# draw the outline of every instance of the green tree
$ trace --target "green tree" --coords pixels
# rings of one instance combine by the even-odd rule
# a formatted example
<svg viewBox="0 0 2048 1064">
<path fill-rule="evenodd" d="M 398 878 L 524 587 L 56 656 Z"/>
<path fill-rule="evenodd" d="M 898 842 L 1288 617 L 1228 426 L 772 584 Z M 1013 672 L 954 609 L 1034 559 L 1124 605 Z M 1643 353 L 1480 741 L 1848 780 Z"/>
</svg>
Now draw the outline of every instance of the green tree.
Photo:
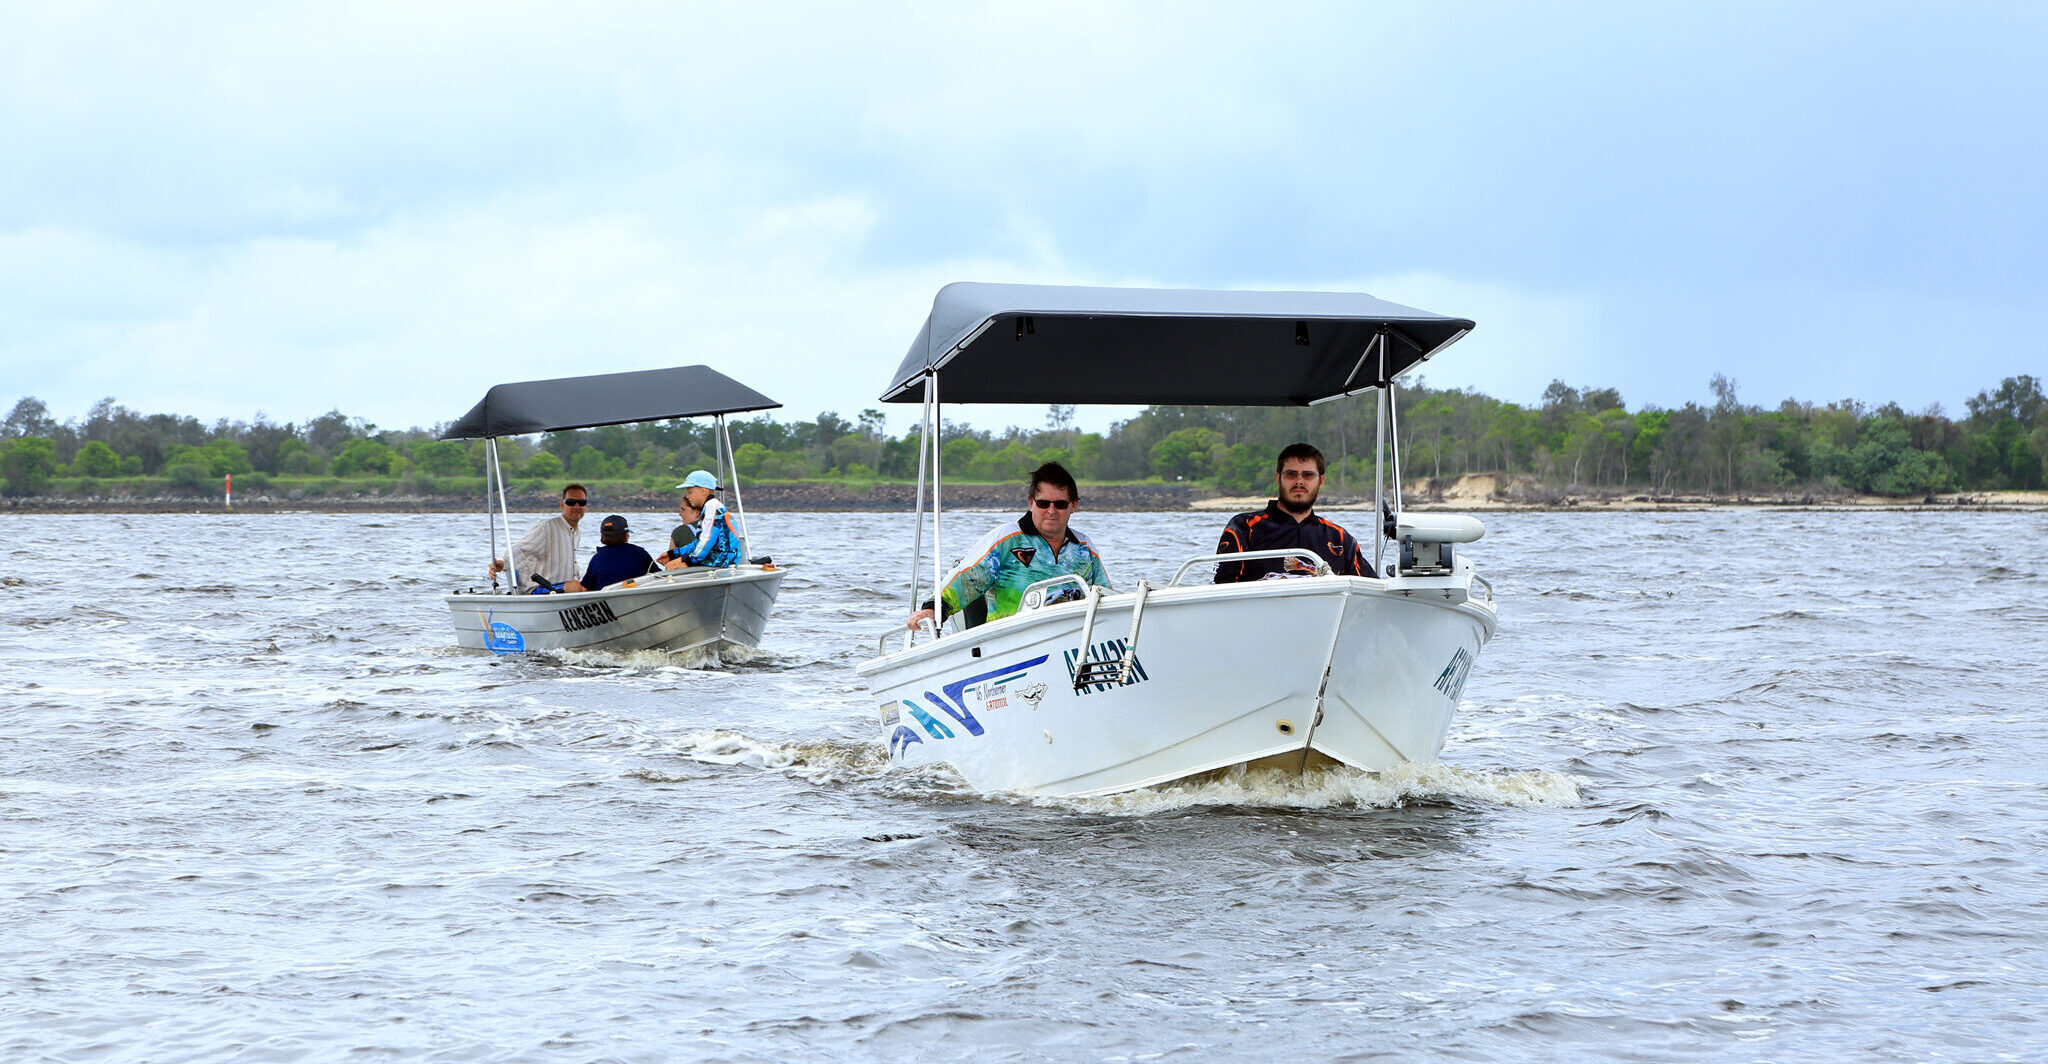
<svg viewBox="0 0 2048 1064">
<path fill-rule="evenodd" d="M 411 459 L 420 470 L 432 476 L 457 476 L 469 471 L 470 463 L 467 448 L 459 442 L 450 440 L 416 442 L 411 449 Z"/>
<path fill-rule="evenodd" d="M 326 463 L 305 441 L 294 437 L 281 441 L 278 448 L 278 465 L 280 472 L 293 475 L 317 475 L 326 472 Z"/>
<path fill-rule="evenodd" d="M 606 453 L 594 446 L 584 445 L 577 449 L 571 458 L 568 467 L 570 477 L 581 480 L 591 480 L 603 478 L 606 474 Z"/>
<path fill-rule="evenodd" d="M 116 476 L 120 472 L 121 458 L 105 442 L 94 440 L 83 445 L 74 458 L 72 468 L 75 474 L 88 477 L 101 478 Z"/>
<path fill-rule="evenodd" d="M 1273 488 L 1275 483 L 1271 456 L 1262 448 L 1239 442 L 1227 448 L 1215 469 L 1217 487 L 1226 491 L 1251 494 L 1265 492 Z"/>
<path fill-rule="evenodd" d="M 203 488 L 214 482 L 210 469 L 196 448 L 188 448 L 182 455 L 168 461 L 161 472 L 174 485 L 187 488 Z"/>
<path fill-rule="evenodd" d="M 1104 445 L 1104 436 L 1096 433 L 1083 433 L 1074 438 L 1072 446 L 1072 461 L 1063 463 L 1076 477 L 1095 476 L 1100 469 Z"/>
<path fill-rule="evenodd" d="M 741 477 L 754 478 L 762 475 L 763 466 L 772 453 L 769 447 L 757 442 L 749 442 L 737 446 L 734 450 L 734 464 Z"/>
<path fill-rule="evenodd" d="M 1210 471 L 1212 449 L 1223 442 L 1222 437 L 1214 431 L 1206 428 L 1184 428 L 1172 432 L 1151 447 L 1148 453 L 1153 470 L 1164 478 L 1194 480 L 1204 478 Z"/>
<path fill-rule="evenodd" d="M 0 424 L 0 436 L 17 438 L 38 437 L 48 438 L 58 427 L 57 422 L 48 415 L 47 405 L 41 400 L 34 397 L 23 397 Z"/>
<path fill-rule="evenodd" d="M 237 474 L 245 474 L 253 471 L 253 466 L 245 450 L 233 440 L 224 437 L 215 439 L 198 449 L 197 453 L 206 463 L 211 476 L 220 477 Z"/>
<path fill-rule="evenodd" d="M 829 467 L 844 470 L 867 459 L 872 459 L 878 454 L 878 445 L 865 435 L 848 433 L 831 442 L 826 451 Z"/>
<path fill-rule="evenodd" d="M 0 456 L 0 475 L 4 475 L 6 493 L 15 496 L 39 495 L 48 490 L 51 478 L 57 467 L 57 449 L 53 440 L 38 436 L 28 436 L 15 439 L 5 446 L 4 456 Z"/>
<path fill-rule="evenodd" d="M 543 450 L 536 453 L 525 464 L 523 471 L 524 476 L 546 479 L 560 478 L 564 470 L 564 465 L 558 456 L 551 452 Z"/>
<path fill-rule="evenodd" d="M 375 439 L 360 437 L 348 441 L 330 465 L 334 476 L 345 477 L 368 475 L 390 475 L 400 458 L 385 444 Z"/>
<path fill-rule="evenodd" d="M 997 483 L 1023 481 L 1038 464 L 1038 456 L 1020 440 L 1012 440 L 1000 450 L 986 450 L 970 465 L 969 474 L 971 479 Z"/>
<path fill-rule="evenodd" d="M 941 449 L 943 470 L 946 476 L 962 476 L 967 475 L 975 459 L 980 456 L 983 449 L 979 441 L 969 437 L 962 437 L 946 442 Z"/>
</svg>

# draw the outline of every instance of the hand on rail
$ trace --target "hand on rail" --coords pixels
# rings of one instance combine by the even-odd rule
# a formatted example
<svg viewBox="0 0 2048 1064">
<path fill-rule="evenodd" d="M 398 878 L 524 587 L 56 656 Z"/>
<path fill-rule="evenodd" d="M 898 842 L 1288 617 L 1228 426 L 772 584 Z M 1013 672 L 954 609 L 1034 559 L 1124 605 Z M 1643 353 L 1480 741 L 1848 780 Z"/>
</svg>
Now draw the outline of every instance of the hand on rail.
<svg viewBox="0 0 2048 1064">
<path fill-rule="evenodd" d="M 930 623 L 935 625 L 936 619 L 934 608 L 924 608 L 911 614 L 906 624 L 906 628 L 914 631 L 919 629 L 922 624 Z"/>
</svg>

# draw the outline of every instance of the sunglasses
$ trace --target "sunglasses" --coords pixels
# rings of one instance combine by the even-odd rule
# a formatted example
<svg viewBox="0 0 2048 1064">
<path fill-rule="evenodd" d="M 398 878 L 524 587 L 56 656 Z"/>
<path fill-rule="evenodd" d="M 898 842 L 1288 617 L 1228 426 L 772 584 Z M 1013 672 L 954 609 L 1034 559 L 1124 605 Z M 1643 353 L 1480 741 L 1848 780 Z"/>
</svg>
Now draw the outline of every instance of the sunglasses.
<svg viewBox="0 0 2048 1064">
<path fill-rule="evenodd" d="M 1071 500 L 1063 499 L 1033 499 L 1031 503 L 1041 510 L 1051 508 L 1064 511 L 1070 508 L 1073 504 Z"/>
<path fill-rule="evenodd" d="M 567 506 L 582 507 L 587 506 L 587 499 L 563 499 L 562 503 Z"/>
</svg>

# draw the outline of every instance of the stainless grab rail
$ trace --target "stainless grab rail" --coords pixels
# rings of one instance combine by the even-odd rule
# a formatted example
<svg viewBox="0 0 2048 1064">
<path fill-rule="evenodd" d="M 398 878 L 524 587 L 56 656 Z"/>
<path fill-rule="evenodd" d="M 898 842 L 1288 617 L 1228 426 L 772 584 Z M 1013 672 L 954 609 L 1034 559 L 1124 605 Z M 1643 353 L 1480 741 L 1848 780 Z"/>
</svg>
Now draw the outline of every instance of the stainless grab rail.
<svg viewBox="0 0 2048 1064">
<path fill-rule="evenodd" d="M 1022 609 L 1035 609 L 1044 604 L 1051 596 L 1045 592 L 1052 586 L 1064 583 L 1072 583 L 1084 596 L 1090 585 L 1078 574 L 1063 574 L 1028 585 L 1021 597 Z"/>
<path fill-rule="evenodd" d="M 1200 565 L 1269 558 L 1296 557 L 1308 560 L 1313 563 L 1316 575 L 1329 576 L 1333 573 L 1326 559 L 1305 548 L 1282 548 L 1256 551 L 1222 553 L 1194 558 L 1183 564 L 1167 587 L 1180 586 L 1183 578 L 1189 570 Z"/>
<path fill-rule="evenodd" d="M 908 650 L 915 645 L 914 636 L 916 632 L 922 632 L 934 639 L 936 638 L 936 627 L 930 618 L 920 620 L 918 629 L 912 629 L 906 626 L 896 627 L 884 631 L 877 637 L 877 656 L 883 656 L 888 653 L 887 646 L 888 640 L 893 636 L 900 634 L 907 638 L 903 650 Z"/>
</svg>

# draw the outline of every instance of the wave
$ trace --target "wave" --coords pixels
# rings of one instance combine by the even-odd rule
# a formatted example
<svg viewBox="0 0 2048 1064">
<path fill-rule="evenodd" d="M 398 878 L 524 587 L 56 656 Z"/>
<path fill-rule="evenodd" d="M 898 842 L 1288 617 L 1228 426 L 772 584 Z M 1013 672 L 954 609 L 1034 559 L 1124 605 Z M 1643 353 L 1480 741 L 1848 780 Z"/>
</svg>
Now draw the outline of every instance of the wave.
<svg viewBox="0 0 2048 1064">
<path fill-rule="evenodd" d="M 1252 807 L 1301 810 L 1394 808 L 1415 803 L 1474 802 L 1528 809 L 1573 807 L 1583 800 L 1577 782 L 1569 775 L 1541 770 L 1487 771 L 1438 762 L 1408 763 L 1375 773 L 1343 767 L 1320 768 L 1297 774 L 1274 770 L 1228 770 L 1196 779 L 1107 796 L 1075 798 L 973 792 L 958 775 L 943 767 L 892 770 L 881 744 L 848 740 L 784 743 L 756 739 L 737 732 L 715 730 L 686 733 L 670 742 L 669 751 L 695 763 L 785 772 L 821 785 L 888 784 L 910 796 L 957 798 L 968 796 L 1002 804 L 1026 804 L 1096 814 L 1146 816 L 1204 807 Z M 653 782 L 677 782 L 689 778 L 643 767 L 630 775 Z"/>
<path fill-rule="evenodd" d="M 1277 771 L 1227 771 L 1212 778 L 1169 784 L 1145 790 L 1093 798 L 1035 800 L 1035 804 L 1065 807 L 1092 813 L 1147 815 L 1208 806 L 1226 806 L 1295 809 L 1359 809 L 1394 808 L 1417 803 L 1473 801 L 1527 809 L 1572 807 L 1582 802 L 1579 787 L 1569 775 L 1541 770 L 1491 772 L 1436 761 L 1402 764 L 1376 773 L 1339 766 L 1312 770 L 1299 774 Z"/>
<path fill-rule="evenodd" d="M 724 666 L 746 666 L 773 663 L 776 657 L 773 653 L 730 643 L 679 651 L 655 649 L 624 651 L 593 649 L 552 649 L 532 652 L 528 657 L 553 664 L 616 669 L 677 669 L 693 671 L 717 670 Z"/>
</svg>

